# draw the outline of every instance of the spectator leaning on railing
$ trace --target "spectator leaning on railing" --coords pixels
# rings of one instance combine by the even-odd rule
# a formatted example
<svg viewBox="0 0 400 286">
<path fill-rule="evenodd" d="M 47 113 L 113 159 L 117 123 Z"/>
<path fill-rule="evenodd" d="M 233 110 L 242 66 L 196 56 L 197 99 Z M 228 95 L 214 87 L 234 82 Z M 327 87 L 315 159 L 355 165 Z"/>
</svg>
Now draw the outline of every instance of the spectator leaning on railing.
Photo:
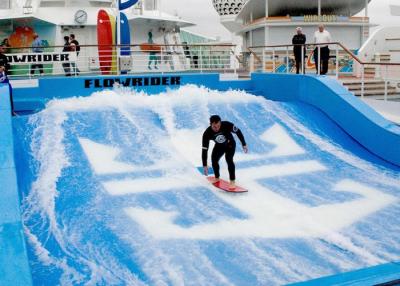
<svg viewBox="0 0 400 286">
<path fill-rule="evenodd" d="M 32 52 L 37 53 L 43 53 L 44 50 L 43 47 L 42 41 L 38 35 L 38 34 L 35 33 L 33 36 L 34 40 L 31 46 L 32 48 Z M 32 75 L 36 74 L 35 73 L 36 68 L 38 68 L 41 76 L 44 73 L 43 68 L 43 64 L 39 63 L 35 63 L 37 64 L 32 64 L 31 67 L 30 74 Z"/>
</svg>

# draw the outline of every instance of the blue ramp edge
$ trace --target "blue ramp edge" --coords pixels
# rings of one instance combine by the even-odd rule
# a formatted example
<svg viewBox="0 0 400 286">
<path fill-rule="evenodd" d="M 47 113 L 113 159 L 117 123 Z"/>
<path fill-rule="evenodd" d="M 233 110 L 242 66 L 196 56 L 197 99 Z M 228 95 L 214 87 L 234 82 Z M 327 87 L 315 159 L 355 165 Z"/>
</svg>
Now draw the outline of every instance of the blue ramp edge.
<svg viewBox="0 0 400 286">
<path fill-rule="evenodd" d="M 353 95 L 336 80 L 325 76 L 294 75 L 270 74 L 256 73 L 252 75 L 253 87 L 262 92 L 265 97 L 272 100 L 285 101 L 300 101 L 311 105 L 317 108 L 323 112 L 332 120 L 361 145 L 372 153 L 390 163 L 400 166 L 400 127 L 393 123 L 385 119 L 374 110 Z"/>
<path fill-rule="evenodd" d="M 398 280 L 400 279 L 400 262 L 393 262 L 389 263 L 354 271 L 341 274 L 316 279 L 304 282 L 290 284 L 290 286 L 303 286 L 326 285 L 338 285 L 355 286 L 374 285 L 383 284 Z M 391 285 L 399 285 L 399 283 L 395 284 L 388 284 Z"/>
<path fill-rule="evenodd" d="M 0 84 L 0 179 L 0 251 L 0 285 L 16 285 L 27 286 L 32 285 L 32 281 L 26 248 L 19 206 L 19 197 L 18 193 L 16 172 L 13 153 L 14 154 L 10 103 L 9 98 L 9 90 L 8 85 Z"/>
</svg>

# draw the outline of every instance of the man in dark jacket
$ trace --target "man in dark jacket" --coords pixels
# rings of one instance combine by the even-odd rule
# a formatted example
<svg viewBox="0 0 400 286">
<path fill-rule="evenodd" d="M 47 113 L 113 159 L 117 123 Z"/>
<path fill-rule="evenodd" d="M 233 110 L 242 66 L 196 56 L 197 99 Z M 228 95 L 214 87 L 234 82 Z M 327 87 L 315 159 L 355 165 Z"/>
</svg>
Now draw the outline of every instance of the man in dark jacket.
<svg viewBox="0 0 400 286">
<path fill-rule="evenodd" d="M 204 132 L 202 140 L 202 160 L 204 173 L 207 177 L 208 173 L 208 166 L 207 161 L 209 142 L 212 139 L 215 143 L 211 157 L 213 167 L 215 175 L 215 182 L 219 181 L 220 176 L 219 167 L 219 160 L 225 153 L 225 158 L 228 165 L 228 169 L 230 178 L 230 184 L 229 188 L 234 189 L 235 187 L 235 166 L 233 160 L 236 147 L 236 143 L 232 134 L 235 133 L 238 137 L 242 145 L 244 152 L 247 153 L 248 149 L 243 135 L 239 128 L 238 128 L 232 123 L 228 121 L 221 121 L 221 118 L 217 115 L 210 116 L 210 125 Z"/>
<path fill-rule="evenodd" d="M 303 74 L 304 73 L 304 69 L 305 63 L 304 59 L 306 54 L 305 44 L 306 42 L 306 38 L 305 34 L 302 33 L 302 28 L 297 26 L 296 31 L 296 35 L 293 36 L 292 43 L 294 46 L 293 50 L 295 58 L 296 70 L 296 74 L 299 74 L 300 66 Z"/>
<path fill-rule="evenodd" d="M 0 47 L 0 65 L 3 66 L 4 66 L 6 74 L 7 73 L 9 73 L 10 66 L 8 60 L 7 56 L 4 54 L 5 52 L 6 47 L 2 45 Z"/>
<path fill-rule="evenodd" d="M 69 36 L 64 36 L 64 46 L 62 52 L 70 52 L 71 50 L 69 39 Z M 70 62 L 63 62 L 62 65 L 66 76 L 71 76 L 71 69 Z"/>
</svg>

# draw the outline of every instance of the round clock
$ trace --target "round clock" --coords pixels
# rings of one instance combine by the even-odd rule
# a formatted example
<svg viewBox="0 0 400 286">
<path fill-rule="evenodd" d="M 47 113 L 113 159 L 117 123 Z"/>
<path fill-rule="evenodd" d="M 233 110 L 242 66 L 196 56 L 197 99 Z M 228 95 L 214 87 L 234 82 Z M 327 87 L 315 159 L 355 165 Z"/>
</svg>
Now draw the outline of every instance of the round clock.
<svg viewBox="0 0 400 286">
<path fill-rule="evenodd" d="M 87 15 L 88 16 L 86 11 L 82 10 L 78 10 L 75 14 L 74 16 L 75 22 L 79 24 L 83 24 L 86 23 L 87 19 Z"/>
</svg>

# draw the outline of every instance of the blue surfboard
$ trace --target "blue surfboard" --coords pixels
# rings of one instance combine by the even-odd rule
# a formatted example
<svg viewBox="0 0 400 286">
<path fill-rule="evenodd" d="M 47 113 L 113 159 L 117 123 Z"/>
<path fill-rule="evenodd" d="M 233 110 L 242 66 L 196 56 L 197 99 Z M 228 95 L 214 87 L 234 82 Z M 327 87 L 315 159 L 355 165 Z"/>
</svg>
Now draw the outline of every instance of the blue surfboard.
<svg viewBox="0 0 400 286">
<path fill-rule="evenodd" d="M 123 12 L 120 12 L 120 19 L 119 17 L 120 25 L 120 43 L 121 47 L 120 52 L 120 56 L 129 56 L 131 55 L 130 44 L 130 29 L 128 20 L 126 16 Z M 121 71 L 121 74 L 125 74 L 128 72 L 124 71 Z"/>
<path fill-rule="evenodd" d="M 131 54 L 130 47 L 129 48 L 130 42 L 130 29 L 128 20 L 126 16 L 123 12 L 120 12 L 120 45 L 127 45 L 129 46 L 122 46 L 120 51 L 120 55 L 123 56 L 128 56 Z"/>
</svg>

